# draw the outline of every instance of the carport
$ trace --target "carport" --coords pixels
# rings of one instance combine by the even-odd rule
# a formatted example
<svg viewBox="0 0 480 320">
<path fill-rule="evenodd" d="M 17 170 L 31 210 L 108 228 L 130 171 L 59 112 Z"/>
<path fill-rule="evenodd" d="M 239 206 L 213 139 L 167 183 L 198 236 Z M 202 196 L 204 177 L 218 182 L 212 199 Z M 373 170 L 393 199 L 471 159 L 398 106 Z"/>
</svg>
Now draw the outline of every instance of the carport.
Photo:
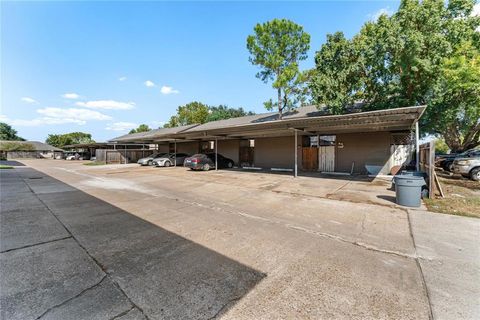
<svg viewBox="0 0 480 320">
<path fill-rule="evenodd" d="M 140 143 L 164 143 L 173 144 L 173 152 L 177 152 L 177 146 L 191 145 L 191 153 L 201 152 L 205 149 L 217 153 L 224 153 L 232 158 L 241 167 L 268 167 L 272 170 L 291 171 L 296 177 L 299 169 L 307 171 L 334 172 L 347 174 L 373 172 L 377 174 L 388 174 L 393 166 L 403 164 L 414 149 L 413 146 L 418 140 L 417 122 L 426 108 L 421 106 L 353 113 L 341 115 L 329 115 L 313 106 L 308 106 L 295 109 L 284 114 L 283 120 L 279 120 L 275 112 L 209 122 L 204 124 L 154 130 L 142 135 L 127 135 L 111 141 L 128 141 Z M 254 154 L 250 162 L 246 161 L 247 165 L 243 165 L 242 155 L 248 155 L 250 151 Z M 415 138 L 412 132 L 416 131 Z"/>
</svg>

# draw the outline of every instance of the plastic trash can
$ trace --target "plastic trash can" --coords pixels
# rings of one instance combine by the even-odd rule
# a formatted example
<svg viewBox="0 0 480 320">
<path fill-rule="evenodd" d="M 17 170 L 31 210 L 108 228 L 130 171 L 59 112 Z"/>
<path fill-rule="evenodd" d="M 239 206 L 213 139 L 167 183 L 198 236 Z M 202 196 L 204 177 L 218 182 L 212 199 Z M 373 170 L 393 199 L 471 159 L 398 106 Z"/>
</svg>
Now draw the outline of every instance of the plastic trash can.
<svg viewBox="0 0 480 320">
<path fill-rule="evenodd" d="M 421 196 L 422 188 L 425 184 L 425 179 L 421 176 L 416 176 L 408 174 L 401 174 L 394 177 L 395 183 L 396 199 L 396 203 L 403 206 L 414 207 L 420 207 L 421 203 Z"/>
</svg>

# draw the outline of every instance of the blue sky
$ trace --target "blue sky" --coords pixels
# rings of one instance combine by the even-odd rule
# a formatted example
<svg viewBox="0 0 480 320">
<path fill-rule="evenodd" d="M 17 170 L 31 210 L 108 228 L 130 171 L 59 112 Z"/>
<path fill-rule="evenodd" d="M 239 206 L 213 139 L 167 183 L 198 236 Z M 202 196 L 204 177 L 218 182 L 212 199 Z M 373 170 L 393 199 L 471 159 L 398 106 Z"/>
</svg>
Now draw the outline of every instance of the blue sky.
<svg viewBox="0 0 480 320">
<path fill-rule="evenodd" d="M 325 40 L 328 33 L 343 31 L 349 38 L 357 32 L 365 21 L 372 19 L 380 12 L 394 12 L 398 6 L 398 1 L 340 2 L 50 2 L 3 2 L 1 4 L 1 102 L 0 121 L 8 122 L 26 139 L 43 141 L 49 133 L 65 133 L 75 131 L 90 132 L 97 141 L 103 141 L 125 133 L 133 126 L 143 123 L 156 128 L 169 119 L 179 105 L 194 101 L 214 105 L 223 104 L 263 113 L 263 102 L 275 96 L 270 84 L 265 84 L 256 78 L 257 67 L 248 62 L 249 53 L 246 48 L 246 37 L 251 34 L 255 24 L 275 18 L 288 18 L 303 26 L 311 36 L 311 48 L 308 59 L 300 66 L 305 69 L 313 67 L 315 52 Z"/>
</svg>

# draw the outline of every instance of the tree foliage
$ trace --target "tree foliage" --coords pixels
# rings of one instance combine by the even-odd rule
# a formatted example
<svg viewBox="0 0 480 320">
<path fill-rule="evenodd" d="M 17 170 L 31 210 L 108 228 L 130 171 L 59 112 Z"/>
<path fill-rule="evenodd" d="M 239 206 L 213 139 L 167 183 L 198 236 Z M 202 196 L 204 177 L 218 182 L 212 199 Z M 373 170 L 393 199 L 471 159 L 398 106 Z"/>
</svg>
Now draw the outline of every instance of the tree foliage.
<svg viewBox="0 0 480 320">
<path fill-rule="evenodd" d="M 307 58 L 307 52 L 310 47 L 310 35 L 303 30 L 303 27 L 287 19 L 275 19 L 255 26 L 253 35 L 248 36 L 247 41 L 247 48 L 250 52 L 250 56 L 249 60 L 252 64 L 260 66 L 261 70 L 255 76 L 266 83 L 272 80 L 272 87 L 277 90 L 277 97 L 276 102 L 270 100 L 265 103 L 265 107 L 269 110 L 277 108 L 281 120 L 283 110 L 294 107 L 304 99 L 306 86 L 304 85 L 309 73 L 300 73 L 299 66 L 299 62 Z"/>
<path fill-rule="evenodd" d="M 192 102 L 182 106 L 178 106 L 176 115 L 172 116 L 167 124 L 165 124 L 165 127 L 173 127 L 194 124 L 202 124 L 207 122 L 255 114 L 252 112 L 247 112 L 242 108 L 231 108 L 225 105 L 211 106 L 198 102 Z"/>
<path fill-rule="evenodd" d="M 1 141 L 0 144 L 0 150 L 3 151 L 33 151 L 36 149 L 35 148 L 32 144 L 12 141 Z"/>
<path fill-rule="evenodd" d="M 144 124 L 140 124 L 136 129 L 131 129 L 129 132 L 129 134 L 144 132 L 150 131 L 151 130 L 148 125 Z"/>
<path fill-rule="evenodd" d="M 220 105 L 218 106 L 209 106 L 209 113 L 207 117 L 206 122 L 221 120 L 249 115 L 254 115 L 254 113 L 250 111 L 251 112 L 247 112 L 242 108 L 232 108 L 224 105 Z"/>
<path fill-rule="evenodd" d="M 346 112 L 355 101 L 363 101 L 367 110 L 391 108 L 418 105 L 429 105 L 421 121 L 423 133 L 441 134 L 452 151 L 459 151 L 479 144 L 478 109 L 478 83 L 467 79 L 474 79 L 478 73 L 478 50 L 480 46 L 480 33 L 474 30 L 480 26 L 480 18 L 471 15 L 475 0 L 454 0 L 447 3 L 442 0 L 402 0 L 398 11 L 390 17 L 383 15 L 376 21 L 367 22 L 352 39 L 348 39 L 340 32 L 327 36 L 327 41 L 316 54 L 315 61 L 316 65 L 310 85 L 314 102 L 319 105 L 325 105 L 332 113 L 339 114 Z M 467 78 L 458 75 L 468 74 Z"/>
<path fill-rule="evenodd" d="M 0 140 L 17 141 L 24 141 L 26 140 L 22 138 L 18 136 L 17 135 L 17 131 L 10 126 L 9 124 L 2 122 L 0 122 Z"/>
<path fill-rule="evenodd" d="M 89 143 L 95 143 L 90 134 L 81 132 L 71 132 L 73 133 L 61 134 L 49 134 L 45 142 L 55 147 L 62 148 L 66 145 L 76 144 Z"/>
</svg>

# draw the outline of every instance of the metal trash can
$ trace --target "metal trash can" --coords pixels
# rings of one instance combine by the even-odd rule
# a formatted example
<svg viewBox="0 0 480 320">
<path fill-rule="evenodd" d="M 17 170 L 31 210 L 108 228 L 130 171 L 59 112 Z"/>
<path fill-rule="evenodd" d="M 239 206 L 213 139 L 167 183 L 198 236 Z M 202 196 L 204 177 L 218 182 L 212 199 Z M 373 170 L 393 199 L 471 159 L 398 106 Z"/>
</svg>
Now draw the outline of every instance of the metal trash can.
<svg viewBox="0 0 480 320">
<path fill-rule="evenodd" d="M 421 176 L 407 175 L 403 174 L 394 176 L 395 183 L 396 199 L 396 203 L 403 206 L 414 207 L 419 207 L 421 204 L 421 194 L 422 188 L 425 184 L 425 179 Z"/>
</svg>

